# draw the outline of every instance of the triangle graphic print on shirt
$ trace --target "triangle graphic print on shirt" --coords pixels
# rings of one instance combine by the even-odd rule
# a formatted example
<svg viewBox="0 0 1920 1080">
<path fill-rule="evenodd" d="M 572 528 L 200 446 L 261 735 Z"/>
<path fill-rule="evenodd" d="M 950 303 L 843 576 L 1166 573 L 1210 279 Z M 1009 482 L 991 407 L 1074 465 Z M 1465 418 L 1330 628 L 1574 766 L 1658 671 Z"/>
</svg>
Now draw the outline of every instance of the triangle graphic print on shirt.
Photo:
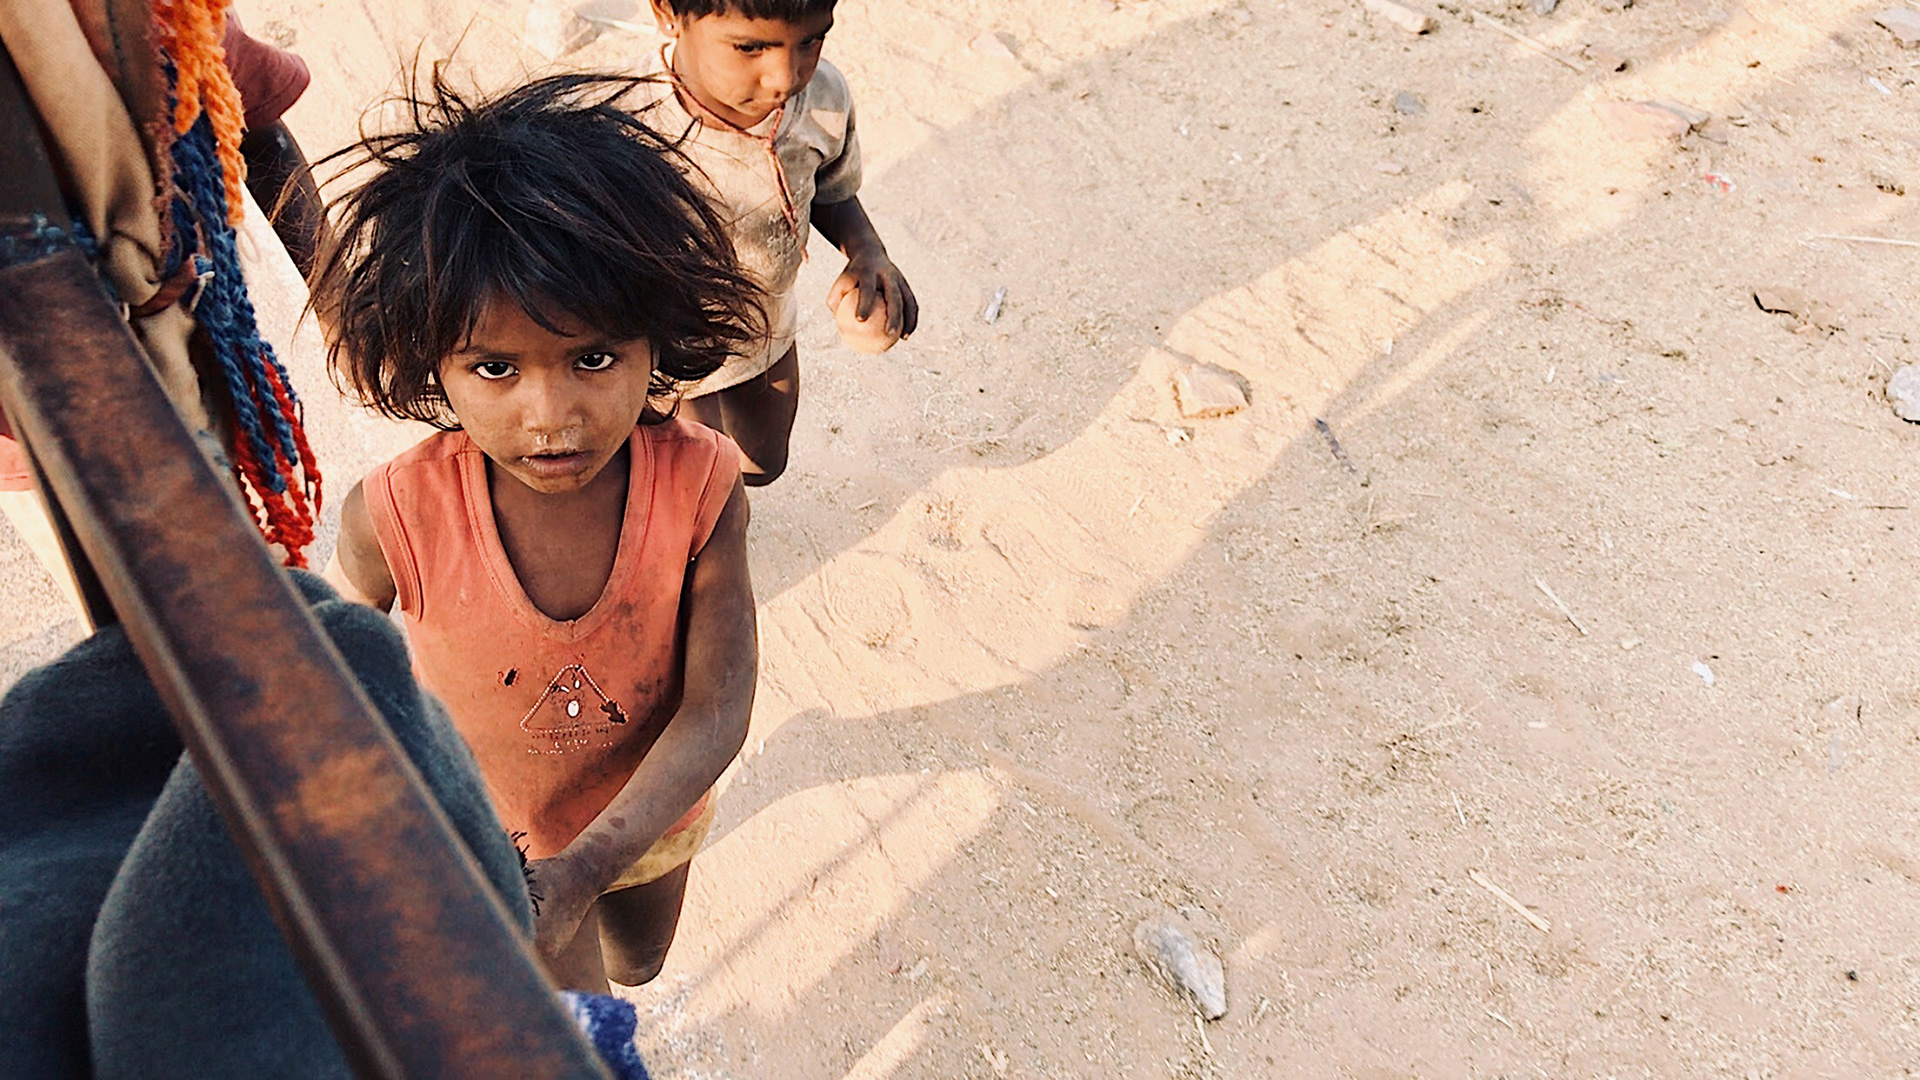
<svg viewBox="0 0 1920 1080">
<path fill-rule="evenodd" d="M 542 695 L 520 721 L 520 728 L 535 740 L 528 750 L 532 753 L 563 753 L 588 747 L 618 726 L 627 723 L 628 717 L 620 705 L 606 694 L 581 664 L 573 664 L 565 667 L 551 679 Z"/>
</svg>

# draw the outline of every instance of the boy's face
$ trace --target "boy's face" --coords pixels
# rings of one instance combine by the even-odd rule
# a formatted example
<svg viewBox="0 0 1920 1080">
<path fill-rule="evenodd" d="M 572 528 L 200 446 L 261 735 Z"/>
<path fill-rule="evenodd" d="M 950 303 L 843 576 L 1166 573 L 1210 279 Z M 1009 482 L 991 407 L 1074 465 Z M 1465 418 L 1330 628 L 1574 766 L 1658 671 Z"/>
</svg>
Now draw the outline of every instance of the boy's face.
<svg viewBox="0 0 1920 1080">
<path fill-rule="evenodd" d="M 730 123 L 743 128 L 755 126 L 806 85 L 816 72 L 824 39 L 833 22 L 831 11 L 805 20 L 758 19 L 732 12 L 689 18 L 675 15 L 667 0 L 651 0 L 660 30 L 674 41 L 674 69 L 702 106 Z"/>
<path fill-rule="evenodd" d="M 489 301 L 463 348 L 444 360 L 438 373 L 447 399 L 462 427 L 496 466 L 538 493 L 557 494 L 577 491 L 591 482 L 626 443 L 647 403 L 654 362 L 652 346 L 646 341 L 611 342 L 561 319 L 548 319 L 567 333 L 548 331 L 513 302 Z"/>
</svg>

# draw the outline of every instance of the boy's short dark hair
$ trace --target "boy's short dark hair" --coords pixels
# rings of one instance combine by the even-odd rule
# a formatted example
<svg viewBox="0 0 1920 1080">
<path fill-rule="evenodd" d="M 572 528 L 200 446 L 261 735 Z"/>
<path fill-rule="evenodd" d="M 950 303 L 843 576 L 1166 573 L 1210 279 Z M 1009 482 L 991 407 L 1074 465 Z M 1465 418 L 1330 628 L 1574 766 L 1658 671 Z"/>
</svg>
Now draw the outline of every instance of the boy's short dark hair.
<svg viewBox="0 0 1920 1080">
<path fill-rule="evenodd" d="M 677 17 L 696 18 L 720 14 L 735 14 L 756 19 L 774 19 L 788 21 L 797 21 L 830 13 L 835 9 L 836 0 L 664 0 Z"/>
<path fill-rule="evenodd" d="M 490 100 L 468 102 L 436 71 L 429 92 L 405 100 L 409 122 L 397 133 L 369 135 L 327 160 L 345 157 L 348 177 L 367 167 L 378 171 L 328 206 L 334 231 L 314 275 L 311 304 L 331 329 L 329 361 L 333 374 L 368 406 L 386 415 L 451 429 L 458 426 L 438 382 L 440 364 L 464 345 L 486 304 L 512 301 L 549 330 L 563 319 L 618 340 L 647 340 L 655 350 L 655 394 L 709 374 L 764 333 L 762 290 L 739 267 L 722 219 L 682 173 L 678 151 L 642 123 L 624 101 L 642 80 L 621 76 L 571 73 L 541 78 Z"/>
</svg>

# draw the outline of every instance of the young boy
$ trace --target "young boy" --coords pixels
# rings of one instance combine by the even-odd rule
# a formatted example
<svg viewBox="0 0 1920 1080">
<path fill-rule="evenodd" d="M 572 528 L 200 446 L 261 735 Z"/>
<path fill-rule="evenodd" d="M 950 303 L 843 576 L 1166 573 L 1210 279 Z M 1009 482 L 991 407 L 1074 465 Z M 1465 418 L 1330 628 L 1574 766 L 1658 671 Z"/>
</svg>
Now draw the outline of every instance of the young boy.
<svg viewBox="0 0 1920 1080">
<path fill-rule="evenodd" d="M 757 287 L 738 270 L 718 215 L 687 181 L 665 143 L 633 116 L 635 80 L 571 74 L 538 80 L 491 101 L 470 103 L 436 80 L 432 99 L 414 104 L 406 131 L 364 139 L 360 149 L 375 173 L 333 206 L 337 237 L 317 268 L 313 302 L 331 331 L 334 371 L 377 411 L 444 429 L 365 478 L 343 501 L 340 545 L 328 576 L 351 598 L 404 612 L 417 671 L 472 749 L 503 823 L 522 838 L 538 903 L 535 944 L 562 988 L 605 992 L 607 979 L 638 985 L 657 974 L 677 926 L 689 865 L 713 817 L 711 788 L 743 744 L 756 680 L 755 613 L 746 560 L 747 506 L 735 448 L 720 433 L 661 414 L 677 382 L 701 379 L 760 332 Z"/>
<path fill-rule="evenodd" d="M 645 118 L 677 144 L 694 166 L 693 178 L 719 205 L 743 267 L 760 280 L 769 298 L 768 337 L 685 391 L 687 414 L 730 435 L 743 450 L 745 483 L 759 487 L 777 478 L 786 466 L 799 389 L 794 287 L 810 224 L 849 259 L 826 299 L 832 310 L 851 292 L 861 320 L 883 305 L 888 338 L 908 337 L 917 326 L 917 302 L 903 275 L 890 258 L 858 199 L 861 163 L 849 88 L 841 72 L 821 59 L 822 44 L 833 23 L 835 0 L 650 0 L 659 29 L 668 39 L 651 74 L 657 102 Z"/>
</svg>

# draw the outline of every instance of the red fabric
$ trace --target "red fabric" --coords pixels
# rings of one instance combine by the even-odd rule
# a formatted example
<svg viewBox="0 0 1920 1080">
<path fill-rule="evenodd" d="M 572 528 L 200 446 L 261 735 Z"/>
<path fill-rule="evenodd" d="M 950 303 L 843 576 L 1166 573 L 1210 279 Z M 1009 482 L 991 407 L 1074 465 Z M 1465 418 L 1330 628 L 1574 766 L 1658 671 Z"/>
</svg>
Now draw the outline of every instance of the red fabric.
<svg viewBox="0 0 1920 1080">
<path fill-rule="evenodd" d="M 681 609 L 688 564 L 709 538 L 738 477 L 739 453 L 726 436 L 682 419 L 638 427 L 632 439 L 629 490 L 614 567 L 602 596 L 589 612 L 569 622 L 550 620 L 527 597 L 498 537 L 483 454 L 463 431 L 437 434 L 368 475 L 361 488 L 406 624 L 417 675 L 445 705 L 456 728 L 472 750 L 505 826 L 523 837 L 529 858 L 549 857 L 569 844 L 616 796 L 679 707 L 685 652 Z M 696 804 L 668 833 L 691 826 L 704 807 Z"/>
<path fill-rule="evenodd" d="M 299 98 L 311 82 L 309 68 L 299 56 L 251 37 L 244 31 L 237 16 L 229 10 L 226 20 L 223 45 L 229 70 L 242 99 L 245 128 L 255 130 L 274 124 Z"/>
</svg>

